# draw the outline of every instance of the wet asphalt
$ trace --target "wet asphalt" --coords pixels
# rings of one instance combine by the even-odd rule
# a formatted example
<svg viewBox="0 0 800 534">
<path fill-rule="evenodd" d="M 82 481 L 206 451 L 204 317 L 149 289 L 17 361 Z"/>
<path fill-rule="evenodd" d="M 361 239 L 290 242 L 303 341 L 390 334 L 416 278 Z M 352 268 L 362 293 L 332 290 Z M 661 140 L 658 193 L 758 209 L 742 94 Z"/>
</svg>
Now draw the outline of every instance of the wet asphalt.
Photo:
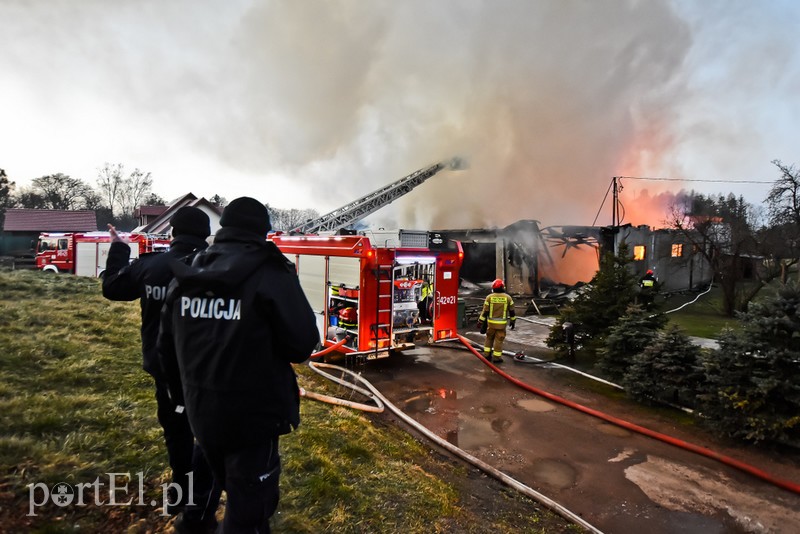
<svg viewBox="0 0 800 534">
<path fill-rule="evenodd" d="M 605 533 L 683 533 L 800 532 L 800 496 L 731 467 L 610 423 L 515 386 L 462 346 L 423 346 L 414 351 L 365 364 L 358 371 L 400 409 L 444 439 L 572 510 Z M 728 443 L 720 443 L 696 429 L 676 426 L 671 417 L 660 416 L 625 399 L 623 394 L 572 372 L 548 365 L 518 363 L 507 357 L 498 367 L 520 381 L 567 400 L 716 451 L 800 484 L 800 457 L 778 457 Z M 546 323 L 518 321 L 516 330 L 508 333 L 507 348 L 545 356 L 543 341 L 549 328 Z M 466 336 L 480 342 L 482 335 L 467 329 Z"/>
</svg>

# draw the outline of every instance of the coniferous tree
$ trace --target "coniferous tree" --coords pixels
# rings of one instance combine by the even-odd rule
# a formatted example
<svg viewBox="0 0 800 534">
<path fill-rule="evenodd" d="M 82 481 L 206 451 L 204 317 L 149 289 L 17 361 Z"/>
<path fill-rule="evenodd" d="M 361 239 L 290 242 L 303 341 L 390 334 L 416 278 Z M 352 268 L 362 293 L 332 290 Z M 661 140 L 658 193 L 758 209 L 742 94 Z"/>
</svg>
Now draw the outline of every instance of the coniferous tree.
<svg viewBox="0 0 800 534">
<path fill-rule="evenodd" d="M 623 384 L 627 392 L 631 397 L 641 401 L 653 400 L 684 407 L 695 407 L 697 397 L 701 390 L 704 380 L 701 349 L 690 340 L 678 327 L 673 325 L 662 334 L 656 337 L 655 341 L 643 351 L 634 357 L 631 365 L 624 377 Z"/>
<path fill-rule="evenodd" d="M 569 321 L 575 325 L 576 336 L 582 345 L 596 348 L 602 346 L 603 341 L 609 330 L 625 313 L 629 305 L 634 303 L 636 295 L 636 279 L 627 266 L 632 260 L 627 246 L 623 241 L 620 245 L 617 255 L 608 253 L 603 256 L 599 269 L 584 291 L 575 299 L 570 307 L 564 309 L 553 327 L 547 340 L 547 345 L 559 351 L 566 351 L 566 344 L 563 334 L 563 324 Z"/>
<path fill-rule="evenodd" d="M 791 283 L 781 287 L 775 297 L 752 304 L 748 312 L 741 315 L 744 328 L 741 332 L 726 331 L 720 339 L 720 348 L 712 353 L 705 361 L 707 389 L 702 398 L 702 409 L 712 427 L 722 434 L 754 441 L 773 440 L 791 443 L 800 447 L 800 287 Z"/>
<path fill-rule="evenodd" d="M 12 205 L 12 194 L 15 184 L 9 181 L 4 169 L 0 168 L 0 230 L 2 230 L 4 218 L 5 210 Z"/>
<path fill-rule="evenodd" d="M 638 305 L 630 305 L 625 315 L 619 319 L 617 324 L 611 327 L 605 341 L 605 346 L 598 359 L 597 366 L 613 380 L 620 380 L 624 377 L 632 363 L 635 356 L 641 353 L 656 340 L 660 329 L 665 325 L 667 320 L 664 314 L 655 314 L 644 310 Z"/>
</svg>

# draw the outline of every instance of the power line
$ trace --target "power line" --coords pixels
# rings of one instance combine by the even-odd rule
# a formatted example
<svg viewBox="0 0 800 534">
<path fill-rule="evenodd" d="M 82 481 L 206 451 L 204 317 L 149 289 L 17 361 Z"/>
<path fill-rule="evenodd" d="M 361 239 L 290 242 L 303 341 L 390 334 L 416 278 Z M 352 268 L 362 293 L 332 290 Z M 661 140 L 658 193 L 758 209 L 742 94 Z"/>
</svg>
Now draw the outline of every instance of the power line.
<svg viewBox="0 0 800 534">
<path fill-rule="evenodd" d="M 745 180 L 725 180 L 719 179 L 715 180 L 711 179 L 685 179 L 677 178 L 655 177 L 642 177 L 618 176 L 619 179 L 641 180 L 658 181 L 668 181 L 691 182 L 720 183 L 749 184 L 771 184 L 775 181 Z"/>
<path fill-rule="evenodd" d="M 613 185 L 613 179 L 612 179 L 607 190 L 596 216 L 591 226 L 595 226 L 595 225 L 606 200 L 611 189 Z"/>
</svg>

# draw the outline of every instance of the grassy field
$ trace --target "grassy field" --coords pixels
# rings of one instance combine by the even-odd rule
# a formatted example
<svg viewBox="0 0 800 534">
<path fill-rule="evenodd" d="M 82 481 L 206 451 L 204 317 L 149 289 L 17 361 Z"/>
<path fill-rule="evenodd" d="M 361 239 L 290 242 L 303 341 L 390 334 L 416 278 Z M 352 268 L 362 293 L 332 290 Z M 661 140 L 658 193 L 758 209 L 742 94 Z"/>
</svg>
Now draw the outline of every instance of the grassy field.
<svg viewBox="0 0 800 534">
<path fill-rule="evenodd" d="M 170 480 L 150 377 L 141 370 L 139 303 L 113 303 L 101 298 L 99 280 L 65 275 L 49 275 L 32 271 L 0 271 L 0 532 L 169 532 L 170 519 L 160 514 L 161 485 Z M 302 405 L 302 427 L 281 441 L 284 468 L 281 503 L 273 524 L 276 532 L 318 533 L 543 532 L 572 532 L 578 529 L 464 464 L 434 450 L 395 425 L 387 415 L 369 415 L 304 399 Z M 61 507 L 46 499 L 57 482 L 85 486 L 84 506 L 74 503 Z M 298 367 L 302 386 L 310 390 L 337 393 L 303 365 Z M 111 473 L 129 473 L 113 477 L 118 489 L 114 494 L 118 506 L 109 506 Z"/>
<path fill-rule="evenodd" d="M 716 339 L 721 331 L 726 328 L 738 329 L 740 324 L 738 319 L 724 316 L 722 312 L 722 298 L 720 289 L 713 286 L 710 292 L 699 296 L 695 293 L 683 295 L 674 295 L 659 304 L 662 311 L 680 309 L 667 315 L 670 322 L 680 327 L 687 335 L 713 339 Z M 691 302 L 696 298 L 696 302 Z"/>
</svg>

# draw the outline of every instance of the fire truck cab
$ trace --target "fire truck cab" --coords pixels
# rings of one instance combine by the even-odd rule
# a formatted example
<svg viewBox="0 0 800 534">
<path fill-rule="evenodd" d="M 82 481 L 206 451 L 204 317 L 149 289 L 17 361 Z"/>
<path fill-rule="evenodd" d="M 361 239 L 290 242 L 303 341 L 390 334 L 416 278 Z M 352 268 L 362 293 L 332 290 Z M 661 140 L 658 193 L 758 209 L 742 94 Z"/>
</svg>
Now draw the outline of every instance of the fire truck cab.
<svg viewBox="0 0 800 534">
<path fill-rule="evenodd" d="M 463 258 L 462 245 L 438 233 L 400 230 L 398 247 L 384 240 L 381 246 L 365 235 L 274 235 L 267 237 L 295 264 L 301 286 L 316 314 L 321 338 L 327 348 L 346 339 L 338 351 L 366 360 L 386 357 L 392 352 L 416 348 L 415 341 L 439 342 L 453 339 L 457 336 L 459 271 Z M 429 321 L 419 315 L 423 287 L 427 284 L 430 292 Z"/>
<path fill-rule="evenodd" d="M 36 259 L 37 268 L 45 272 L 62 272 L 75 274 L 81 276 L 101 277 L 104 273 L 111 240 L 109 232 L 86 232 L 84 233 L 40 233 L 38 241 Z M 165 236 L 134 233 L 119 233 L 120 237 L 126 240 L 131 249 L 131 259 L 137 259 L 141 254 L 169 250 L 169 238 Z"/>
</svg>

